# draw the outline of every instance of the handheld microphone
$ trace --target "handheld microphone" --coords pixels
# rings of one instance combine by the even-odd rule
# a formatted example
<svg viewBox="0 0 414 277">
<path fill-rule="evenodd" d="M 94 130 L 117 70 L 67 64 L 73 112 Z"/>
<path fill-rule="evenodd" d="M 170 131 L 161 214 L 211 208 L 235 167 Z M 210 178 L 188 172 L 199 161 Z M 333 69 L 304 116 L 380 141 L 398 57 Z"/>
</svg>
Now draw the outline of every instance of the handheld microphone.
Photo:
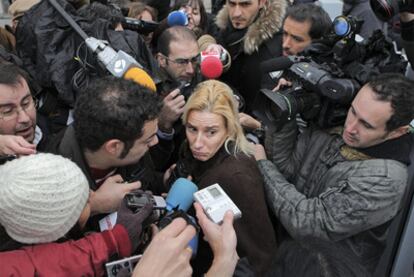
<svg viewBox="0 0 414 277">
<path fill-rule="evenodd" d="M 177 209 L 182 210 L 186 212 L 191 206 L 194 200 L 193 195 L 197 190 L 198 192 L 198 187 L 192 182 L 187 179 L 183 178 L 178 178 L 171 187 L 168 193 L 166 200 L 167 205 L 166 208 L 168 212 Z"/>
<path fill-rule="evenodd" d="M 187 26 L 188 24 L 188 17 L 186 13 L 183 11 L 180 10 L 176 11 L 170 12 L 167 18 L 167 22 L 168 26 L 172 27 L 173 26 Z"/>
<path fill-rule="evenodd" d="M 261 71 L 264 72 L 270 72 L 283 70 L 287 69 L 291 66 L 296 62 L 299 60 L 296 56 L 282 56 L 280 57 L 275 58 L 262 62 L 260 65 Z"/>
<path fill-rule="evenodd" d="M 202 61 L 200 65 L 200 69 L 201 73 L 205 78 L 210 79 L 215 79 L 219 77 L 220 77 L 223 72 L 223 67 L 222 63 L 220 59 L 214 56 L 206 56 Z"/>
<path fill-rule="evenodd" d="M 198 191 L 198 187 L 192 182 L 187 179 L 183 178 L 178 178 L 171 187 L 168 193 L 166 200 L 166 204 L 167 215 L 159 222 L 159 226 L 161 229 L 173 221 L 173 219 L 180 217 L 186 220 L 188 224 L 192 225 L 197 231 L 196 235 L 192 238 L 188 245 L 192 250 L 192 257 L 195 257 L 197 252 L 198 246 L 198 236 L 199 228 L 196 223 L 195 219 L 187 214 L 186 213 L 191 206 L 194 200 L 193 194 Z"/>
</svg>

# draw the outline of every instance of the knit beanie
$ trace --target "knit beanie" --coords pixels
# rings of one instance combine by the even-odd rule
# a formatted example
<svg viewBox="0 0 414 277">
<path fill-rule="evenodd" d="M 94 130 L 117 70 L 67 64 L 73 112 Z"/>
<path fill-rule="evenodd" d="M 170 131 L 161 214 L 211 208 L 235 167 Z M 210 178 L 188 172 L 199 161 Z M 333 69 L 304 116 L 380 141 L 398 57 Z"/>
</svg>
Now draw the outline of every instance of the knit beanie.
<svg viewBox="0 0 414 277">
<path fill-rule="evenodd" d="M 78 166 L 68 159 L 52 154 L 36 154 L 19 158 L 0 166 L 0 222 L 10 237 L 19 242 L 29 244 L 51 242 L 63 237 L 77 222 L 87 202 L 89 195 L 89 186 L 86 178 Z"/>
</svg>

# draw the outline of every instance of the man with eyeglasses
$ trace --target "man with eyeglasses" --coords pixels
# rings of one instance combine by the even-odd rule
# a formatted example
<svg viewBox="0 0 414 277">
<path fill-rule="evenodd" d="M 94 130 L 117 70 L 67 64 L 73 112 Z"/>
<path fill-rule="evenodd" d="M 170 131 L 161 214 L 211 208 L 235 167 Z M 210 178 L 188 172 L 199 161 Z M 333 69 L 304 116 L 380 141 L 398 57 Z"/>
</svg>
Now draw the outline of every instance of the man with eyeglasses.
<svg viewBox="0 0 414 277">
<path fill-rule="evenodd" d="M 192 90 L 201 80 L 201 76 L 199 72 L 200 55 L 200 51 L 195 34 L 189 29 L 183 26 L 175 26 L 167 29 L 161 34 L 158 40 L 158 50 L 156 57 L 160 67 L 162 81 L 158 88 L 159 93 L 164 97 L 163 101 L 164 105 L 160 114 L 158 126 L 159 127 L 158 136 L 160 139 L 160 144 L 150 151 L 158 168 L 163 169 L 169 165 L 168 161 L 164 158 L 160 160 L 153 155 L 160 156 L 160 154 L 155 154 L 154 151 L 159 151 L 161 147 L 165 146 L 161 153 L 165 156 L 170 149 L 171 141 L 174 140 L 175 149 L 178 149 L 181 142 L 184 138 L 183 132 L 181 132 L 181 123 L 177 123 L 183 112 L 186 98 L 190 95 Z M 172 160 L 175 154 L 173 152 Z"/>
<path fill-rule="evenodd" d="M 32 97 L 28 83 L 28 74 L 14 64 L 2 63 L 0 66 L 0 156 L 13 155 L 27 155 L 36 153 L 36 148 L 41 149 L 44 141 L 44 136 L 41 130 L 36 124 L 36 109 L 35 101 Z"/>
</svg>

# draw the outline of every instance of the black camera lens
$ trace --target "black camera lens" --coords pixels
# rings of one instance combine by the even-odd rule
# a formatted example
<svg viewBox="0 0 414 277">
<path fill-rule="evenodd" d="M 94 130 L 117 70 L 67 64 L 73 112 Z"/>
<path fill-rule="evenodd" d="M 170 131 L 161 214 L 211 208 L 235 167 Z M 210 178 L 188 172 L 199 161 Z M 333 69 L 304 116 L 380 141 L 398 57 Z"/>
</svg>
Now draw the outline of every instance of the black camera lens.
<svg viewBox="0 0 414 277">
<path fill-rule="evenodd" d="M 398 13 L 398 5 L 397 1 L 393 0 L 370 0 L 371 9 L 379 19 L 383 21 L 387 21 L 391 19 L 394 15 Z"/>
</svg>

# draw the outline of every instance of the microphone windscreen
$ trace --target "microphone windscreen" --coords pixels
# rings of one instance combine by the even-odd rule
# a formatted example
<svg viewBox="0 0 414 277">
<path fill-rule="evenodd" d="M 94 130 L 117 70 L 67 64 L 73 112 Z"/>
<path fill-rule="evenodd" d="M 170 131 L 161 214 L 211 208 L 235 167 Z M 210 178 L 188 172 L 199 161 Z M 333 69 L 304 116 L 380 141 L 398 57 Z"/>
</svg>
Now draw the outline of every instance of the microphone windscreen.
<svg viewBox="0 0 414 277">
<path fill-rule="evenodd" d="M 260 66 L 263 73 L 264 72 L 270 72 L 284 70 L 290 67 L 294 63 L 291 58 L 283 56 L 281 57 L 279 57 L 262 62 Z"/>
<path fill-rule="evenodd" d="M 201 73 L 205 78 L 210 79 L 215 79 L 221 76 L 221 75 L 223 71 L 223 66 L 219 58 L 218 58 L 214 56 L 207 56 L 209 57 L 204 58 L 200 65 L 200 69 Z"/>
<path fill-rule="evenodd" d="M 124 75 L 124 79 L 129 80 L 131 80 L 142 86 L 144 86 L 148 88 L 154 92 L 156 92 L 156 86 L 154 81 L 144 70 L 137 67 L 130 67 Z"/>
<path fill-rule="evenodd" d="M 167 18 L 167 22 L 168 26 L 172 27 L 173 26 L 184 26 L 188 25 L 188 18 L 187 14 L 183 11 L 174 11 L 170 13 Z"/>
<path fill-rule="evenodd" d="M 186 212 L 191 206 L 193 202 L 193 194 L 198 191 L 198 187 L 192 182 L 184 178 L 178 178 L 171 187 L 169 191 L 166 199 L 167 207 L 167 211 L 170 211 L 176 208 L 180 209 Z"/>
</svg>

